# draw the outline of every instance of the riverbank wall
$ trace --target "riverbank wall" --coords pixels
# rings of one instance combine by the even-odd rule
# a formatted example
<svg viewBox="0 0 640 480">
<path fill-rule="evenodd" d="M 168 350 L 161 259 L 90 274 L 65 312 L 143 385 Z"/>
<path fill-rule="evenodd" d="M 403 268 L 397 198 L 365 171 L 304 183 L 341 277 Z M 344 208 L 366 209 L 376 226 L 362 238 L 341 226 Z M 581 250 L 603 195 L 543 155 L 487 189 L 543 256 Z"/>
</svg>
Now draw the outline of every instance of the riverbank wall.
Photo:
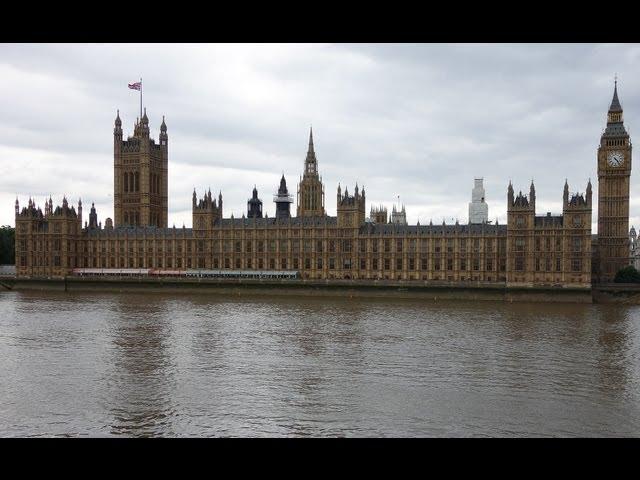
<svg viewBox="0 0 640 480">
<path fill-rule="evenodd" d="M 593 302 L 596 303 L 614 303 L 634 305 L 640 305 L 640 284 L 628 284 L 612 283 L 610 284 L 598 284 L 593 286 L 592 290 Z"/>
<path fill-rule="evenodd" d="M 396 281 L 336 280 L 304 280 L 226 279 L 172 278 L 119 278 L 67 277 L 65 278 L 22 278 L 10 280 L 4 280 L 5 288 L 21 291 L 28 290 L 43 290 L 83 292 L 99 291 L 114 292 L 133 292 L 202 293 L 232 297 L 287 296 L 368 298 L 422 299 L 429 300 L 462 300 L 483 301 L 592 303 L 591 288 L 516 287 L 493 283 L 424 283 Z"/>
</svg>

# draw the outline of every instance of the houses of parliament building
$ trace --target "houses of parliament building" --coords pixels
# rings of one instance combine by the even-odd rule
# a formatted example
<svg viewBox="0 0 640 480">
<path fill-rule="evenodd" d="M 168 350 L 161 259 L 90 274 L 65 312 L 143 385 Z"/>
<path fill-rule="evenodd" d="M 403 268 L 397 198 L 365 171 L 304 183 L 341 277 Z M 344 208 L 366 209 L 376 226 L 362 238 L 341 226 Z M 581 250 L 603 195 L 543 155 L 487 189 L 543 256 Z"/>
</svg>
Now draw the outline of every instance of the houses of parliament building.
<svg viewBox="0 0 640 480">
<path fill-rule="evenodd" d="M 124 140 L 121 118 L 116 116 L 114 131 L 114 219 L 107 218 L 103 226 L 93 205 L 85 223 L 82 202 L 70 206 L 66 198 L 55 208 L 50 197 L 41 210 L 32 199 L 21 209 L 17 198 L 15 205 L 16 239 L 16 272 L 19 277 L 63 277 L 83 268 L 105 269 L 218 270 L 294 271 L 303 279 L 399 280 L 418 283 L 441 282 L 482 282 L 513 286 L 536 286 L 589 287 L 592 282 L 610 282 L 619 269 L 629 264 L 629 183 L 631 167 L 631 142 L 625 128 L 616 85 L 597 153 L 598 171 L 598 237 L 591 235 L 593 197 L 591 182 L 586 183 L 584 193 L 571 193 L 566 180 L 562 194 L 562 215 L 536 214 L 536 189 L 532 181 L 523 194 L 510 183 L 507 188 L 507 224 L 478 221 L 466 224 L 407 224 L 404 208 L 389 221 L 385 207 L 372 208 L 367 218 L 365 188 L 337 188 L 337 215 L 328 215 L 325 209 L 325 191 L 310 131 L 308 148 L 297 190 L 295 217 L 291 209 L 293 201 L 283 174 L 274 199 L 276 210 L 274 218 L 264 215 L 256 187 L 247 203 L 247 215 L 225 218 L 222 194 L 192 192 L 192 228 L 168 227 L 168 133 L 163 116 L 158 143 L 150 137 L 147 111 L 135 124 L 133 135 Z"/>
</svg>

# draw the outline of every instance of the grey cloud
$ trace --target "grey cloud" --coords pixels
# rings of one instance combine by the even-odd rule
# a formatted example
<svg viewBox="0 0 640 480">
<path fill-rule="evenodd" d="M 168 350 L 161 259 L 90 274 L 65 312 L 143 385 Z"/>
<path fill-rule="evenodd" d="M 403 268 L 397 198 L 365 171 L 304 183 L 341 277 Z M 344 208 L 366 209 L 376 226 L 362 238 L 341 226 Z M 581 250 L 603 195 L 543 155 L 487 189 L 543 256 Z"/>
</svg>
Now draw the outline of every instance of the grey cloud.
<svg viewBox="0 0 640 480">
<path fill-rule="evenodd" d="M 640 48 L 636 45 L 463 44 L 449 45 L 58 45 L 0 45 L 0 87 L 5 94 L 0 100 L 0 164 L 3 174 L 0 183 L 0 224 L 13 223 L 13 202 L 18 194 L 24 202 L 29 194 L 82 197 L 85 204 L 95 199 L 101 219 L 112 215 L 112 132 L 116 109 L 120 109 L 125 135 L 131 134 L 139 109 L 137 93 L 127 89 L 126 84 L 143 76 L 145 102 L 155 138 L 164 114 L 169 128 L 170 174 L 169 224 L 189 226 L 192 188 L 222 190 L 227 214 L 242 215 L 255 182 L 268 212 L 273 212 L 271 196 L 283 171 L 290 190 L 294 195 L 306 152 L 309 125 L 313 123 L 316 149 L 330 214 L 335 212 L 336 185 L 365 185 L 369 204 L 384 202 L 389 208 L 400 194 L 411 222 L 457 218 L 464 223 L 474 176 L 484 176 L 491 218 L 506 219 L 506 189 L 510 178 L 517 190 L 527 191 L 532 177 L 535 181 L 540 211 L 558 211 L 565 177 L 572 191 L 583 191 L 590 177 L 597 193 L 596 151 L 612 92 L 613 74 L 617 71 L 626 124 L 633 135 L 635 125 L 640 125 L 640 93 L 631 81 L 640 74 Z M 640 205 L 632 199 L 640 192 L 632 174 L 631 223 L 640 224 Z"/>
</svg>

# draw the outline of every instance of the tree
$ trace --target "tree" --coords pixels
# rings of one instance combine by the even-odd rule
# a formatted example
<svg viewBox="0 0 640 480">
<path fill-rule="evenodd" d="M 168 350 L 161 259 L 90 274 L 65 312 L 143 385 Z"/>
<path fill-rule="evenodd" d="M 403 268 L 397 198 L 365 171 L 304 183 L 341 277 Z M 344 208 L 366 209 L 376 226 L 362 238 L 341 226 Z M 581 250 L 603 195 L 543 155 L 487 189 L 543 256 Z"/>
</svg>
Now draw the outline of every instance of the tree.
<svg viewBox="0 0 640 480">
<path fill-rule="evenodd" d="M 640 272 L 633 266 L 629 265 L 619 270 L 616 274 L 614 281 L 616 283 L 640 283 Z"/>
<path fill-rule="evenodd" d="M 0 227 L 0 264 L 15 264 L 15 228 L 8 225 L 3 225 L 5 226 Z"/>
</svg>

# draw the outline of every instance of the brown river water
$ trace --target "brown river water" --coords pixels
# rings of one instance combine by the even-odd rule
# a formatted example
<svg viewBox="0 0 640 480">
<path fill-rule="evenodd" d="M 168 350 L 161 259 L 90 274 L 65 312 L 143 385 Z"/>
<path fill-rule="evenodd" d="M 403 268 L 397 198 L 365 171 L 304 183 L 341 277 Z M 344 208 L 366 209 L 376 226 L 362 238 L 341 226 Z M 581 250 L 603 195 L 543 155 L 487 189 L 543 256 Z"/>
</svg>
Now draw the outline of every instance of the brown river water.
<svg viewBox="0 0 640 480">
<path fill-rule="evenodd" d="M 206 294 L 14 292 L 0 292 L 0 437 L 15 436 L 296 436 L 399 437 L 640 436 L 640 306 L 552 304 L 327 298 L 228 298 Z"/>
</svg>

